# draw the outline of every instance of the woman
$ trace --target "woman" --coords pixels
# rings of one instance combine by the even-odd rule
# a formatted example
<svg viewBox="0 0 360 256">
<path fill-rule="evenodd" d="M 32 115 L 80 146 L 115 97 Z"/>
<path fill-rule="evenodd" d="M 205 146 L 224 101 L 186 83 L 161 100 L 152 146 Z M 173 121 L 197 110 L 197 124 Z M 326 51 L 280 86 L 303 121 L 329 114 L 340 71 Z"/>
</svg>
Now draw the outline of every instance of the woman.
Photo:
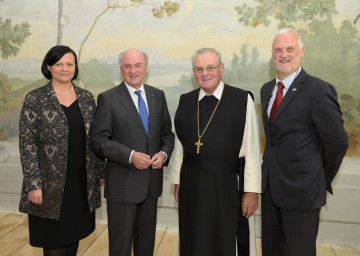
<svg viewBox="0 0 360 256">
<path fill-rule="evenodd" d="M 19 127 L 20 132 L 19 142 L 21 162 L 24 176 L 19 210 L 28 214 L 30 244 L 35 247 L 43 247 L 44 256 L 67 255 L 65 256 L 76 255 L 80 239 L 86 238 L 95 228 L 95 209 L 100 207 L 100 182 L 104 175 L 104 162 L 95 156 L 89 147 L 88 136 L 95 109 L 95 101 L 93 96 L 89 91 L 75 86 L 71 81 L 77 78 L 78 73 L 77 56 L 71 48 L 59 45 L 51 48 L 44 58 L 41 69 L 44 76 L 50 80 L 48 84 L 33 90 L 26 95 L 21 112 Z"/>
</svg>

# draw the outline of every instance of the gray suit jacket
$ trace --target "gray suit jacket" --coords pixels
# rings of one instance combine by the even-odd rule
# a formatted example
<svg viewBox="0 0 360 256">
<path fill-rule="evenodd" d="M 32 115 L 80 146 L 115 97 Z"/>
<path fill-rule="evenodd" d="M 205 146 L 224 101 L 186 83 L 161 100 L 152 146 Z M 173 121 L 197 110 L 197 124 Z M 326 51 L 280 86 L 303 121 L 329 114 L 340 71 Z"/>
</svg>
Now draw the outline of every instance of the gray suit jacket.
<svg viewBox="0 0 360 256">
<path fill-rule="evenodd" d="M 129 157 L 132 150 L 149 154 L 151 156 L 160 151 L 164 151 L 167 154 L 168 158 L 165 164 L 169 161 L 174 145 L 174 135 L 171 129 L 171 121 L 165 97 L 164 92 L 148 85 L 144 85 L 146 93 L 149 111 L 149 134 L 147 135 L 136 107 L 123 81 L 121 84 L 109 90 L 102 93 L 98 96 L 97 108 L 94 120 L 94 123 L 90 138 L 92 150 L 101 156 L 107 159 L 106 168 L 105 191 L 105 198 L 110 201 L 122 203 L 138 203 L 143 201 L 147 194 L 149 188 L 152 197 L 157 198 L 162 194 L 163 169 L 153 170 L 151 168 L 142 171 L 137 169 L 133 164 L 129 163 Z"/>
<path fill-rule="evenodd" d="M 264 192 L 267 182 L 270 182 L 270 189 L 275 205 L 290 210 L 306 210 L 318 208 L 326 204 L 326 190 L 332 193 L 331 183 L 338 171 L 348 146 L 347 134 L 344 129 L 341 110 L 337 98 L 336 90 L 331 84 L 309 75 L 302 69 L 288 90 L 270 125 L 267 114 L 268 102 L 275 84 L 275 79 L 265 84 L 261 90 L 262 116 L 266 140 L 262 169 L 262 188 Z"/>
</svg>

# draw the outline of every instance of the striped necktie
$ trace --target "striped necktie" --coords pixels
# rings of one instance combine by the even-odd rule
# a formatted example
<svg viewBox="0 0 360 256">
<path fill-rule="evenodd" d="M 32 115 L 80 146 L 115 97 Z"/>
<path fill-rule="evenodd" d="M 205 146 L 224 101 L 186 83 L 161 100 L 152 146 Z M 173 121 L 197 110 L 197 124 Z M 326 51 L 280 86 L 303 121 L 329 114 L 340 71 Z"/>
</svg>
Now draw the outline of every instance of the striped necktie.
<svg viewBox="0 0 360 256">
<path fill-rule="evenodd" d="M 283 92 L 284 86 L 282 82 L 281 81 L 277 83 L 278 87 L 276 94 L 275 100 L 274 100 L 270 113 L 269 122 L 270 124 L 274 116 L 276 111 L 280 105 L 282 101 L 283 97 Z"/>
</svg>

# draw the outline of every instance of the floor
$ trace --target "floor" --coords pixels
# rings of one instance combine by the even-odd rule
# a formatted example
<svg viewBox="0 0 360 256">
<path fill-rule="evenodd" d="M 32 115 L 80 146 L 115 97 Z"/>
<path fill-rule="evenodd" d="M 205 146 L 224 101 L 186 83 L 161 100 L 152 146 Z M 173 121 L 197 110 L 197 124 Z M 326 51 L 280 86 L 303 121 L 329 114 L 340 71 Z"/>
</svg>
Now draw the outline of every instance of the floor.
<svg viewBox="0 0 360 256">
<path fill-rule="evenodd" d="M 42 249 L 31 247 L 28 243 L 28 230 L 27 215 L 16 213 L 0 213 L 0 255 L 5 256 L 11 255 L 14 256 L 42 256 Z M 78 255 L 89 256 L 97 256 L 108 255 L 108 247 L 107 224 L 104 222 L 98 221 L 96 225 L 96 230 L 88 237 L 80 242 L 78 253 Z M 154 256 L 177 256 L 178 240 L 178 231 L 176 228 L 162 227 L 157 228 L 156 236 Z M 317 249 L 317 256 L 360 256 L 360 247 L 353 247 L 336 245 L 322 244 L 318 244 Z M 257 241 L 258 252 L 257 256 L 261 256 L 260 248 L 261 244 L 261 240 L 260 237 Z"/>
</svg>

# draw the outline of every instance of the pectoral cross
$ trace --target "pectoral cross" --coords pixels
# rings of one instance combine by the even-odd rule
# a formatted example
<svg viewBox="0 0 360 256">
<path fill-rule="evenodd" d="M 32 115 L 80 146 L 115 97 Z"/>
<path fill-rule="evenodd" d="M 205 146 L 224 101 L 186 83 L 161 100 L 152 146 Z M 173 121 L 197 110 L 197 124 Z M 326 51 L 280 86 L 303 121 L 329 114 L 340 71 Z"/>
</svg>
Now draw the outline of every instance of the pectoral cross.
<svg viewBox="0 0 360 256">
<path fill-rule="evenodd" d="M 197 142 L 195 142 L 196 148 L 196 152 L 198 155 L 200 151 L 200 147 L 203 146 L 203 142 L 202 144 L 200 139 L 202 138 L 198 138 Z"/>
</svg>

